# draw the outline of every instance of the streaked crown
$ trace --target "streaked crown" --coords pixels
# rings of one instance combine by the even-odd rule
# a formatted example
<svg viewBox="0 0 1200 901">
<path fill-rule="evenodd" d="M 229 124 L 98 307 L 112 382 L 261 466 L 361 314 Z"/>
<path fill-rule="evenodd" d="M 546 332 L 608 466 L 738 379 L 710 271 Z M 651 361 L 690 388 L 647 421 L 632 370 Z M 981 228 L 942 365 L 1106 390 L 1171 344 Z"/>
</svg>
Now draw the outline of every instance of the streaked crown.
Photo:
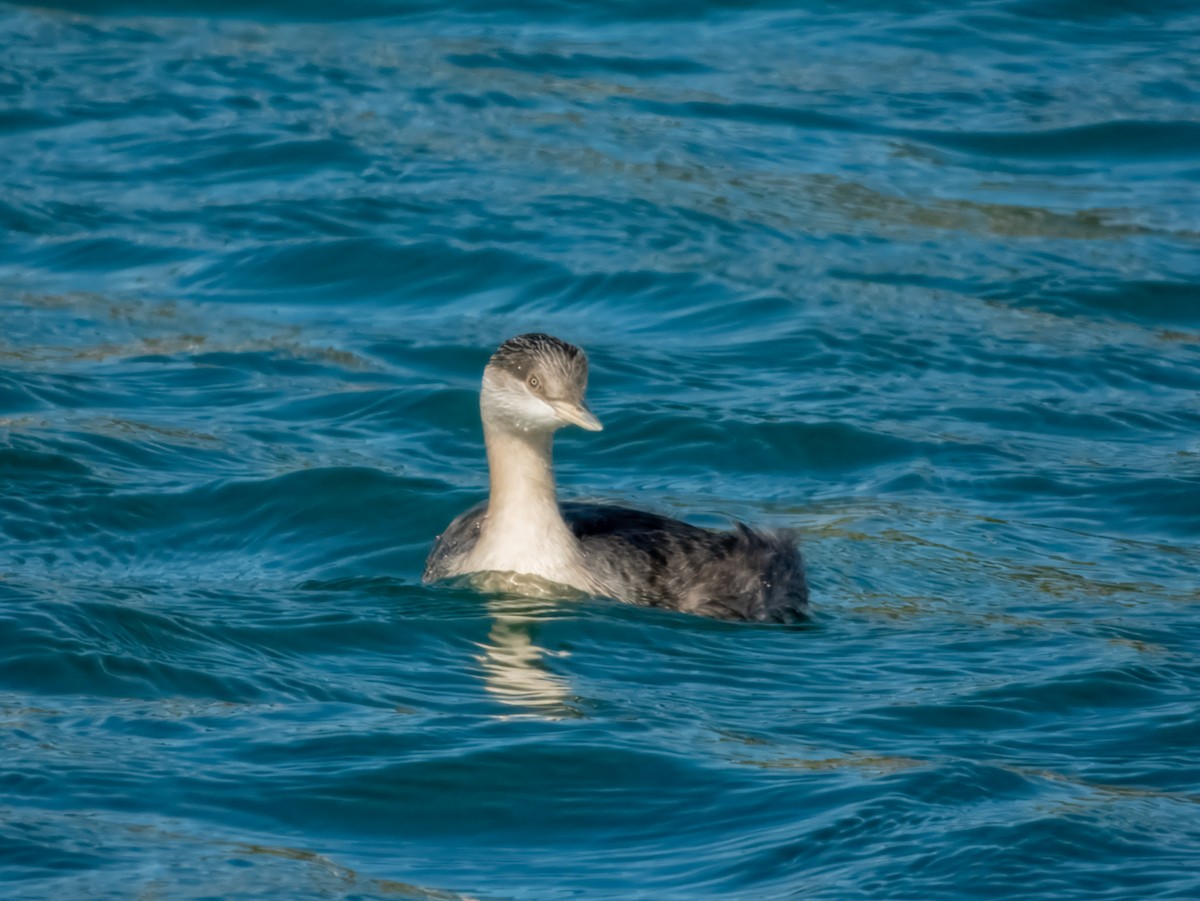
<svg viewBox="0 0 1200 901">
<path fill-rule="evenodd" d="M 579 348 L 553 336 L 542 333 L 530 333 L 517 336 L 504 342 L 492 356 L 489 364 L 505 370 L 523 380 L 531 372 L 551 373 L 564 383 L 586 386 L 588 367 L 586 354 Z"/>
</svg>

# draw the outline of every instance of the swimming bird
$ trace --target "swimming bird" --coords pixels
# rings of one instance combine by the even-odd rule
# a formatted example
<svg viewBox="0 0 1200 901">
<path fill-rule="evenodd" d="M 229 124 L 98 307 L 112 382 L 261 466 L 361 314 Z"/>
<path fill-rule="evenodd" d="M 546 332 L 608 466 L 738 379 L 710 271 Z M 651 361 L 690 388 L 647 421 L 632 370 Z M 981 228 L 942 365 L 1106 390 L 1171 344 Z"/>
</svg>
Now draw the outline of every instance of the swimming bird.
<svg viewBox="0 0 1200 901">
<path fill-rule="evenodd" d="M 552 465 L 552 440 L 556 430 L 570 424 L 595 432 L 603 427 L 584 401 L 588 375 L 587 357 L 580 348 L 545 333 L 519 335 L 503 343 L 484 368 L 480 404 L 490 481 L 489 498 L 458 516 L 437 539 L 427 559 L 423 582 L 481 573 L 510 573 L 536 577 L 589 594 L 640 605 L 665 608 L 722 619 L 787 622 L 802 619 L 808 609 L 808 591 L 802 560 L 796 544 L 784 536 L 735 523 L 731 531 L 713 531 L 660 515 L 623 507 L 558 501 Z"/>
</svg>

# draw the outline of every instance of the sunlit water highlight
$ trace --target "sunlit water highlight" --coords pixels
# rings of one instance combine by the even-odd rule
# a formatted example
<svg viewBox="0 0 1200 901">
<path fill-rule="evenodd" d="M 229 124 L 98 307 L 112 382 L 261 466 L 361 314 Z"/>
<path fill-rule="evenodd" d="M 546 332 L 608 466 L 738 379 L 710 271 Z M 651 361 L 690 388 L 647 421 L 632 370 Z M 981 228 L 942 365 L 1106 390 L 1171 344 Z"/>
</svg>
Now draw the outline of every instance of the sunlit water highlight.
<svg viewBox="0 0 1200 901">
<path fill-rule="evenodd" d="M 945 10 L 933 4 L 436 4 L 422 3 L 77 3 L 0 7 L 0 732 L 0 893 L 22 898 L 909 898 L 1200 897 L 1200 206 L 1200 16 L 1186 4 L 976 2 Z M 815 619 L 801 628 L 731 625 L 589 599 L 524 599 L 418 582 L 431 538 L 486 488 L 476 390 L 486 356 L 505 337 L 536 328 L 586 347 L 603 434 L 563 434 L 556 453 L 566 495 L 632 503 L 715 527 L 735 518 L 800 532 L 809 563 Z"/>
</svg>

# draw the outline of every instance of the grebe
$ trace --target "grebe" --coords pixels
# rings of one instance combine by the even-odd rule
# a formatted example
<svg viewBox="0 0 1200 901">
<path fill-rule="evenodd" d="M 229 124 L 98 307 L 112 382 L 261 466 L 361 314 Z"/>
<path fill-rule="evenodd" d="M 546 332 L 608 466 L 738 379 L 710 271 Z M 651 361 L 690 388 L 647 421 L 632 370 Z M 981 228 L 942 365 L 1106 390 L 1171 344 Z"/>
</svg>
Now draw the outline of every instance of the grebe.
<svg viewBox="0 0 1200 901">
<path fill-rule="evenodd" d="M 808 608 L 808 591 L 801 558 L 795 543 L 781 535 L 755 530 L 739 523 L 729 532 L 713 531 L 647 512 L 613 506 L 557 502 L 552 463 L 552 433 L 569 423 L 594 432 L 603 428 L 584 401 L 589 366 L 582 349 L 540 332 L 518 336 L 501 345 L 484 369 L 480 404 L 490 479 L 489 499 L 459 515 L 438 538 L 426 562 L 423 582 L 488 571 L 534 576 L 590 594 L 635 604 L 665 608 L 722 619 L 787 622 L 803 618 Z"/>
</svg>

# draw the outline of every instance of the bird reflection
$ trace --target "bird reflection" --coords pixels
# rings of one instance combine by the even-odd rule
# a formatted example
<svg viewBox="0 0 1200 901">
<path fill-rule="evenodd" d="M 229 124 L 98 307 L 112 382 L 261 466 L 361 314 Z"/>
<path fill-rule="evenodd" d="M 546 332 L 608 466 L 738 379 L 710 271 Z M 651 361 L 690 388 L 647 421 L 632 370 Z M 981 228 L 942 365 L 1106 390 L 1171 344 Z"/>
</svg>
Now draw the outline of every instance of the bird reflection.
<svg viewBox="0 0 1200 901">
<path fill-rule="evenodd" d="M 488 607 L 493 623 L 486 640 L 478 645 L 482 652 L 476 658 L 485 673 L 485 689 L 500 702 L 529 714 L 554 719 L 580 716 L 579 712 L 568 703 L 571 697 L 567 680 L 546 668 L 546 658 L 566 656 L 567 652 L 549 650 L 536 644 L 533 635 L 540 614 L 555 607 L 551 602 L 522 597 L 502 597 L 489 600 Z"/>
</svg>

